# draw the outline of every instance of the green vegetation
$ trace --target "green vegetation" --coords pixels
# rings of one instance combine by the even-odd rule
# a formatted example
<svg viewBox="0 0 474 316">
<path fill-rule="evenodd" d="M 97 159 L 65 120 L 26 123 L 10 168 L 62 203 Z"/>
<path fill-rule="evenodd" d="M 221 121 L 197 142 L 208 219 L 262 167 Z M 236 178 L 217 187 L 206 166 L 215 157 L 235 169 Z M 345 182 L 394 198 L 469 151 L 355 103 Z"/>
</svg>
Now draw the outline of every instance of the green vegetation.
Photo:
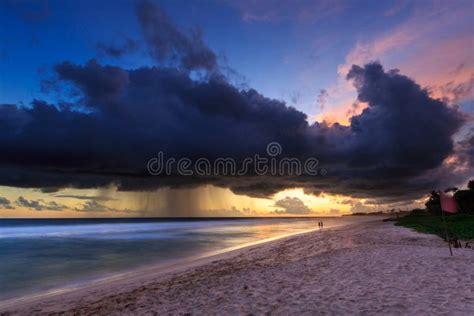
<svg viewBox="0 0 474 316">
<path fill-rule="evenodd" d="M 429 233 L 436 234 L 444 238 L 445 238 L 444 224 L 440 215 L 436 216 L 422 210 L 415 210 L 409 214 L 399 219 L 396 225 L 407 227 L 423 233 Z M 449 238 L 456 237 L 462 240 L 474 240 L 474 215 L 463 214 L 445 215 Z"/>
<path fill-rule="evenodd" d="M 460 190 L 457 188 L 450 188 L 445 190 L 445 192 L 453 192 L 457 203 L 459 213 L 453 214 L 449 213 L 445 213 L 446 224 L 449 241 L 455 241 L 456 239 L 474 241 L 474 180 L 471 180 L 468 185 L 468 189 Z M 446 240 L 446 235 L 445 228 L 441 214 L 441 209 L 439 193 L 433 190 L 428 196 L 425 209 L 417 209 L 413 210 L 408 214 L 398 219 L 396 225 L 414 229 L 419 232 L 426 233 L 437 234 Z"/>
</svg>

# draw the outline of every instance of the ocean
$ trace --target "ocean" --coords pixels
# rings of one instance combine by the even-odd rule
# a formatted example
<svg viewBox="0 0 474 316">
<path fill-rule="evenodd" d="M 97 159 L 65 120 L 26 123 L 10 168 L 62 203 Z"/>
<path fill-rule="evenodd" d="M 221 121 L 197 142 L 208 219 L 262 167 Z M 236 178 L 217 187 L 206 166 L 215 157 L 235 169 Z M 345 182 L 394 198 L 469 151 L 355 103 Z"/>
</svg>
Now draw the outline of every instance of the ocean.
<svg viewBox="0 0 474 316">
<path fill-rule="evenodd" d="M 324 228 L 328 228 L 375 219 L 371 216 L 361 217 L 347 217 L 303 218 L 225 218 L 213 219 L 207 218 L 151 219 L 0 219 L 0 301 L 19 298 L 36 293 L 49 291 L 66 286 L 75 285 L 139 268 L 203 255 L 213 252 L 233 248 L 281 236 L 293 234 L 318 228 L 317 221 L 324 220 Z"/>
</svg>

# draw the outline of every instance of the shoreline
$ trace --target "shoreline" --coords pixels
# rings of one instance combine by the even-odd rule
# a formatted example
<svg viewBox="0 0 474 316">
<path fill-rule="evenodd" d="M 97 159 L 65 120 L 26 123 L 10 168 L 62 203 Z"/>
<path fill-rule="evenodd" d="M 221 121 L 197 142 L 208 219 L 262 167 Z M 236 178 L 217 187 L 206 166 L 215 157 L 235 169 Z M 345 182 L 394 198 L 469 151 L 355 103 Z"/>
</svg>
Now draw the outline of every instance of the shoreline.
<svg viewBox="0 0 474 316">
<path fill-rule="evenodd" d="M 325 306 L 334 312 L 348 312 L 352 309 L 369 312 L 367 305 L 376 304 L 371 308 L 379 308 L 379 312 L 409 313 L 414 311 L 404 301 L 412 299 L 417 302 L 425 298 L 419 294 L 427 291 L 445 302 L 457 303 L 458 312 L 474 312 L 473 291 L 470 287 L 463 287 L 463 279 L 470 283 L 474 278 L 474 273 L 468 269 L 474 258 L 474 251 L 456 249 L 454 257 L 450 258 L 445 243 L 437 236 L 420 234 L 379 220 L 358 224 L 349 224 L 337 227 L 298 233 L 281 237 L 273 237 L 271 241 L 262 241 L 217 254 L 184 262 L 162 265 L 118 275 L 114 278 L 67 292 L 59 292 L 0 305 L 0 312 L 17 314 L 44 314 L 54 312 L 66 312 L 78 314 L 113 314 L 154 312 L 167 313 L 228 314 L 273 312 L 277 314 L 298 313 L 304 310 L 315 312 L 333 299 L 344 300 L 347 306 Z M 448 269 L 449 278 L 445 278 L 440 272 L 442 268 Z M 427 288 L 406 289 L 423 283 Z M 421 307 L 427 309 L 430 301 L 424 301 Z M 385 301 L 380 310 L 379 300 Z M 412 266 L 417 267 L 418 271 L 411 271 Z M 360 304 L 361 295 L 366 298 Z M 429 310 L 436 315 L 438 310 Z M 373 291 L 378 288 L 380 293 Z M 394 267 L 397 271 L 390 271 Z"/>
<path fill-rule="evenodd" d="M 245 243 L 234 246 L 207 252 L 202 254 L 180 259 L 174 259 L 159 263 L 130 269 L 130 270 L 84 281 L 84 282 L 79 281 L 64 285 L 59 287 L 33 294 L 28 294 L 19 298 L 7 299 L 0 302 L 0 312 L 9 308 L 14 308 L 26 304 L 32 304 L 33 302 L 79 291 L 85 291 L 95 288 L 110 285 L 119 282 L 124 282 L 128 279 L 133 278 L 139 278 L 141 274 L 149 273 L 156 276 L 182 272 L 182 271 L 210 263 L 212 261 L 226 259 L 237 255 L 251 247 L 258 246 L 263 244 L 317 231 L 323 233 L 329 230 L 333 230 L 355 225 L 359 225 L 362 223 L 349 223 L 325 228 L 317 228 L 285 234 Z"/>
</svg>

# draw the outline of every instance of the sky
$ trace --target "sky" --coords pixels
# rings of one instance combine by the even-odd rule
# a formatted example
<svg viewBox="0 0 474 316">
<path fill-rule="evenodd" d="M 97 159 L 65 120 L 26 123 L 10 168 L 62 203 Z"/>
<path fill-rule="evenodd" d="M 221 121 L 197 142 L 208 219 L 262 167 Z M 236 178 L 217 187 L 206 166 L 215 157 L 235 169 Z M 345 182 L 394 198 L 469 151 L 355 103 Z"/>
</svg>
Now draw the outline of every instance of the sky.
<svg viewBox="0 0 474 316">
<path fill-rule="evenodd" d="M 0 142 L 3 154 L 0 160 L 0 217 L 208 216 L 334 215 L 391 209 L 406 209 L 421 206 L 428 191 L 453 186 L 463 187 L 473 175 L 474 151 L 474 1 L 141 1 L 6 1 L 0 3 Z M 175 170 L 169 175 L 151 176 L 146 168 L 148 160 L 162 151 L 166 157 L 191 159 L 229 157 L 237 161 L 263 153 L 271 141 L 279 144 L 281 151 L 277 158 L 318 159 L 318 175 L 284 175 L 266 174 L 183 176 Z"/>
</svg>

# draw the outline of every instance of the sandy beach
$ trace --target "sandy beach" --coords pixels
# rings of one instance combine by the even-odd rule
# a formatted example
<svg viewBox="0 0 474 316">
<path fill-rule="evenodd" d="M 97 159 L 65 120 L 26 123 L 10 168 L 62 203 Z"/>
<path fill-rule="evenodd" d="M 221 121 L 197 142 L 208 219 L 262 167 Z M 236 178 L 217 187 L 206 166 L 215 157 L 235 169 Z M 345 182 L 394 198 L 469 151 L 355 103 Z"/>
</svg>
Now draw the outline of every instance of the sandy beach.
<svg viewBox="0 0 474 316">
<path fill-rule="evenodd" d="M 436 236 L 417 233 L 405 228 L 395 226 L 390 222 L 377 221 L 368 223 L 318 231 L 288 237 L 180 265 L 146 270 L 110 281 L 92 285 L 66 293 L 60 293 L 0 307 L 0 315 L 58 314 L 62 313 L 78 315 L 87 314 L 182 314 L 189 313 L 199 315 L 247 314 L 273 314 L 277 315 L 300 314 L 397 314 L 428 315 L 437 314 L 466 315 L 474 313 L 474 251 L 469 249 L 454 249 L 454 256 L 450 257 L 446 243 Z"/>
</svg>

